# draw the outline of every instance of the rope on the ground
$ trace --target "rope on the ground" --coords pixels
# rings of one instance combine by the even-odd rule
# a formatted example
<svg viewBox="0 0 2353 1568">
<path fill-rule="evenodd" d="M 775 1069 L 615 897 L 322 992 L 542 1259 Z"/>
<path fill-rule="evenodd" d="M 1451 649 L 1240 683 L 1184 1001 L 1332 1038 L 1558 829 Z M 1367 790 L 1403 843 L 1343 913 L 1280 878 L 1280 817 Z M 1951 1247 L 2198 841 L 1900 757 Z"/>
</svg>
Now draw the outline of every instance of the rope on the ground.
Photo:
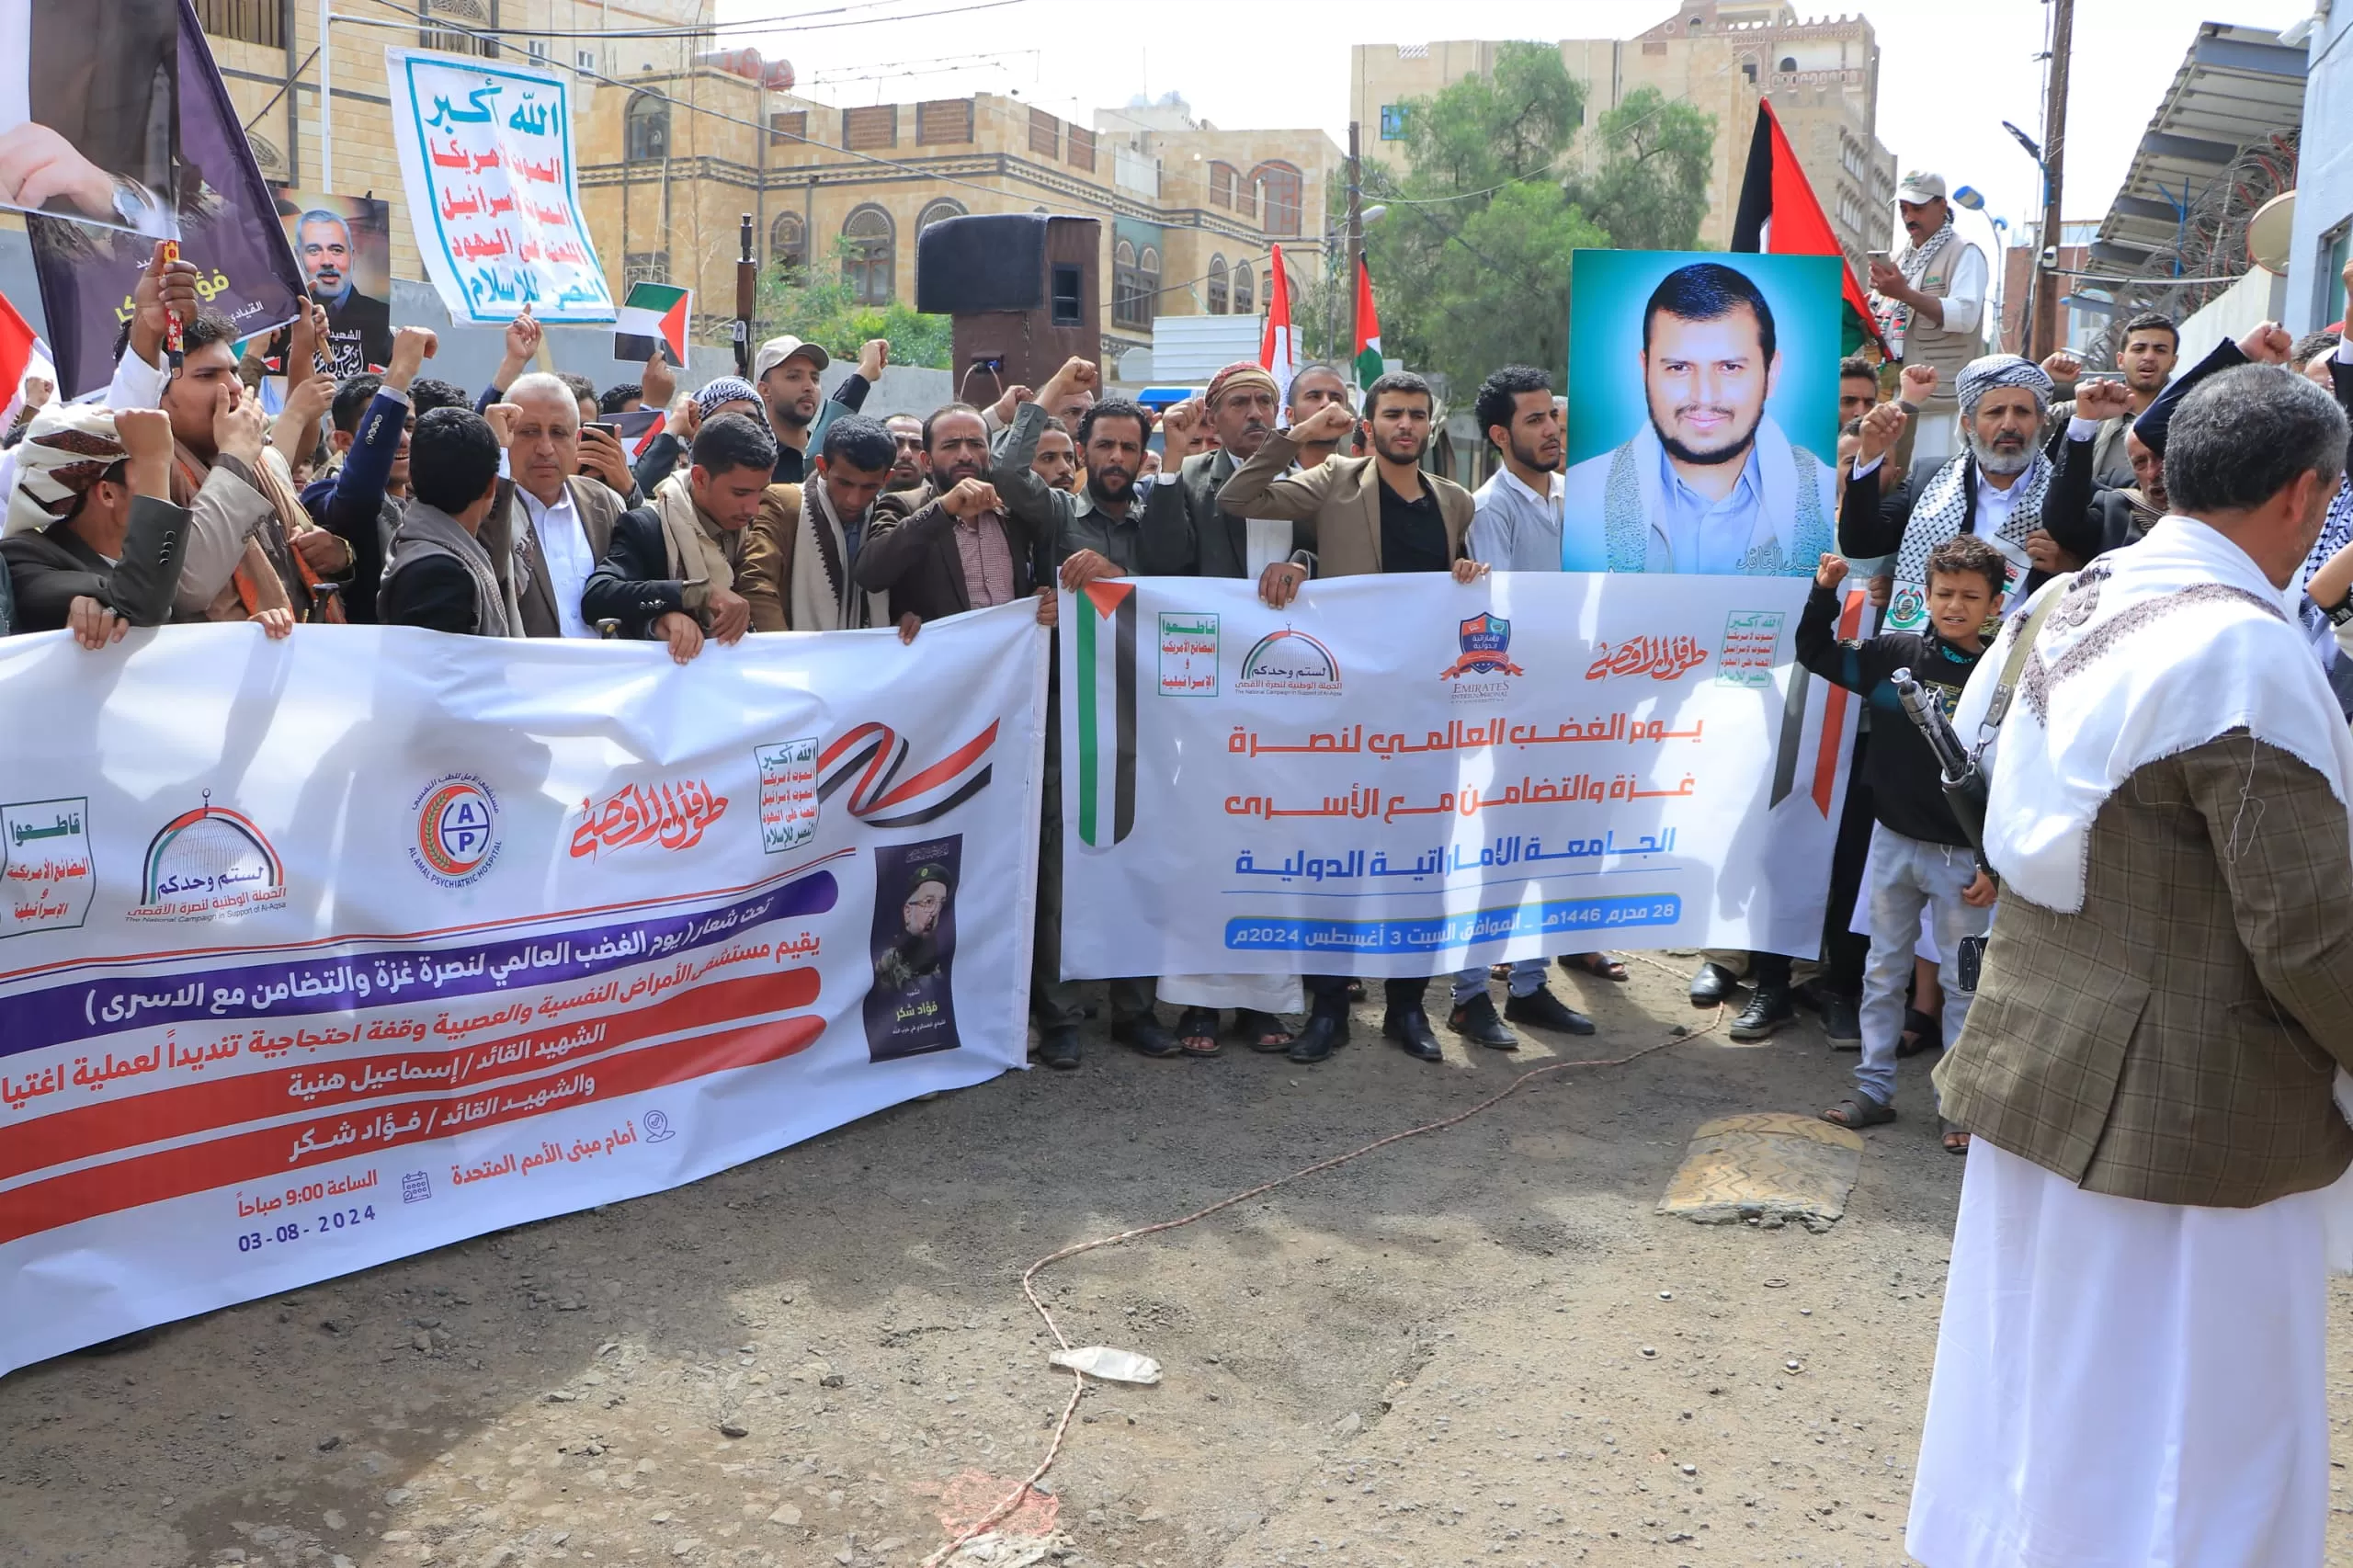
<svg viewBox="0 0 2353 1568">
<path fill-rule="evenodd" d="M 1182 1217 L 1075 1244 L 1037 1260 L 1021 1275 L 1021 1290 L 1062 1349 L 1073 1348 L 1034 1286 L 1035 1277 L 1051 1266 L 1083 1254 L 1188 1226 L 1310 1176 L 1327 1171 L 1406 1140 L 1451 1128 L 1499 1104 L 1536 1079 L 1569 1069 L 1615 1067 L 1712 1032 L 1722 1020 L 1724 1009 L 1720 1004 L 1705 1025 L 1696 1028 L 1679 1027 L 1664 1039 L 1621 1057 L 1552 1062 L 1521 1074 L 1502 1090 L 1450 1116 L 1394 1133 L 1228 1197 Z M 938 1568 L 962 1547 L 1012 1514 L 1054 1464 L 1086 1389 L 1086 1375 L 1073 1369 L 1073 1387 L 1046 1450 L 1037 1467 L 992 1510 L 924 1561 L 924 1568 Z M 1636 953 L 1629 956 L 1665 971 L 1669 967 Z"/>
</svg>

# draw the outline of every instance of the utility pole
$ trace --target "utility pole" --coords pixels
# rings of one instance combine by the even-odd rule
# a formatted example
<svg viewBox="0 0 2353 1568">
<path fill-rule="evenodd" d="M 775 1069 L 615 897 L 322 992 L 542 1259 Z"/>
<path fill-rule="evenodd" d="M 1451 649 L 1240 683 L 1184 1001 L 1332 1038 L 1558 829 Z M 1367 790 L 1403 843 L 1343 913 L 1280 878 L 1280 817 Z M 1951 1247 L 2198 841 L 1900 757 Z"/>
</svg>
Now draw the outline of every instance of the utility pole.
<svg viewBox="0 0 2353 1568">
<path fill-rule="evenodd" d="M 1335 347 L 1333 358 L 1346 363 L 1354 357 L 1355 303 L 1362 254 L 1362 210 L 1359 152 L 1359 124 L 1352 119 L 1349 125 L 1347 166 L 1347 215 L 1346 275 L 1340 285 L 1340 298 L 1347 301 L 1343 307 L 1351 333 L 1345 347 Z"/>
<path fill-rule="evenodd" d="M 2029 321 L 2027 358 L 2040 359 L 2061 347 L 2059 300 L 2064 287 L 2058 272 L 2062 228 L 2063 179 L 2074 0 L 2047 0 L 2052 8 L 2050 66 L 2042 151 L 2045 192 Z"/>
</svg>

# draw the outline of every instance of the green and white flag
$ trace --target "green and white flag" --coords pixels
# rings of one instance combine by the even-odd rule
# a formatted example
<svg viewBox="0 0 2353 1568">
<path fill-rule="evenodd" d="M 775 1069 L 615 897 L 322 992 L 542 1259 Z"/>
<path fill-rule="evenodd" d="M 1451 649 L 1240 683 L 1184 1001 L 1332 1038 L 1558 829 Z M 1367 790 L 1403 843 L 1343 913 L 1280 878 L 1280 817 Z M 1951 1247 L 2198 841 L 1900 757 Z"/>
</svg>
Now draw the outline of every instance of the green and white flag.
<svg viewBox="0 0 2353 1568">
<path fill-rule="evenodd" d="M 1137 597 L 1132 582 L 1100 580 L 1087 585 L 1076 597 L 1074 684 L 1078 755 L 1077 807 L 1079 837 L 1087 847 L 1105 848 L 1125 840 L 1134 825 L 1137 705 Z"/>
<path fill-rule="evenodd" d="M 688 323 L 692 312 L 693 290 L 665 283 L 642 282 L 631 284 L 617 316 L 614 352 L 617 360 L 642 364 L 659 349 L 673 367 L 683 367 L 687 361 Z"/>
</svg>

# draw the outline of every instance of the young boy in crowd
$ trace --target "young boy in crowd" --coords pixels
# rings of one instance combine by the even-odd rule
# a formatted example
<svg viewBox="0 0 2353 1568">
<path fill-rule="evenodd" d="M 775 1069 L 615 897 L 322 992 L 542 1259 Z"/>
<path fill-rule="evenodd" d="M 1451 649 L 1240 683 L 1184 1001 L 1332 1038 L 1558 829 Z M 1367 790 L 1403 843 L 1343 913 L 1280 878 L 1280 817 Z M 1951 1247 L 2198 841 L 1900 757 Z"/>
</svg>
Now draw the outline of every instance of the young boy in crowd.
<svg viewBox="0 0 2353 1568">
<path fill-rule="evenodd" d="M 1893 1120 L 1897 1050 L 1924 905 L 1932 910 L 1943 993 L 1942 1037 L 1949 1049 L 1960 1033 L 1973 994 L 1961 983 L 1959 960 L 1963 939 L 1985 933 L 1996 891 L 1946 801 L 1935 756 L 1899 702 L 1892 676 L 1904 668 L 1951 711 L 1984 652 L 1988 618 L 1995 613 L 2006 575 L 2006 560 L 1986 540 L 1965 533 L 1936 548 L 1927 562 L 1928 631 L 1883 633 L 1855 643 L 1835 638 L 1848 562 L 1824 553 L 1795 637 L 1798 660 L 1814 674 L 1865 697 L 1874 713 L 1865 767 L 1876 819 L 1865 890 L 1871 935 L 1860 1009 L 1861 1054 L 1855 1095 L 1821 1113 L 1824 1119 L 1856 1130 Z M 1947 1125 L 1943 1142 L 1951 1153 L 1966 1152 L 1967 1135 Z"/>
</svg>

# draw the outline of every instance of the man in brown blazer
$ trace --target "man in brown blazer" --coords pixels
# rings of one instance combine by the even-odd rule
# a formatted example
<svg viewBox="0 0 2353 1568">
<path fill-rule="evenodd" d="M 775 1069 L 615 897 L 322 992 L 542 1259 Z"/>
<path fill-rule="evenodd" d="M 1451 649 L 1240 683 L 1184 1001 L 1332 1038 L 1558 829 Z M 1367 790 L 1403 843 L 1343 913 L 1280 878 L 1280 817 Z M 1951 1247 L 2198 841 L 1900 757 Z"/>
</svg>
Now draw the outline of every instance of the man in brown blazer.
<svg viewBox="0 0 2353 1568">
<path fill-rule="evenodd" d="M 1291 428 L 1271 434 L 1219 491 L 1216 503 L 1229 517 L 1290 519 L 1302 546 L 1290 561 L 1270 562 L 1260 574 L 1261 597 L 1273 608 L 1287 607 L 1309 577 L 1448 570 L 1461 583 L 1474 582 L 1489 569 L 1467 558 L 1465 542 L 1476 505 L 1468 491 L 1420 467 L 1435 417 L 1435 398 L 1426 380 L 1410 372 L 1390 372 L 1367 390 L 1363 425 L 1369 457 L 1335 457 L 1299 473 L 1286 473 L 1301 447 L 1341 440 L 1358 423 L 1344 404 L 1328 404 Z M 1293 1062 L 1322 1062 L 1348 1039 L 1347 976 L 1306 976 L 1312 1005 L 1308 1022 L 1287 1053 Z M 1426 979 L 1387 980 L 1383 1033 L 1416 1060 L 1438 1061 L 1442 1053 L 1425 1011 Z"/>
<path fill-rule="evenodd" d="M 2325 1265 L 2353 1209 L 2353 1131 L 2332 1095 L 2353 1059 L 2353 742 L 2296 622 L 2290 594 L 2346 466 L 2347 421 L 2327 393 L 2285 369 L 2250 364 L 2200 385 L 2172 415 L 2165 468 L 2174 511 L 2136 543 L 2049 587 L 1982 660 L 1954 718 L 1961 736 L 1995 735 L 1984 850 L 2002 895 L 1966 1028 L 1936 1074 L 1945 1114 L 1972 1133 L 1906 1545 L 1929 1568 L 2019 1562 L 2319 1565 L 2330 1499 Z"/>
<path fill-rule="evenodd" d="M 517 588 L 526 635 L 533 637 L 595 637 L 597 630 L 584 619 L 580 599 L 588 577 L 608 551 L 614 524 L 623 509 L 621 498 L 601 481 L 580 475 L 578 403 L 571 390 L 551 374 L 536 373 L 517 378 L 504 400 L 517 407 L 508 451 L 508 467 L 515 484 L 514 555 L 518 571 Z"/>
</svg>

